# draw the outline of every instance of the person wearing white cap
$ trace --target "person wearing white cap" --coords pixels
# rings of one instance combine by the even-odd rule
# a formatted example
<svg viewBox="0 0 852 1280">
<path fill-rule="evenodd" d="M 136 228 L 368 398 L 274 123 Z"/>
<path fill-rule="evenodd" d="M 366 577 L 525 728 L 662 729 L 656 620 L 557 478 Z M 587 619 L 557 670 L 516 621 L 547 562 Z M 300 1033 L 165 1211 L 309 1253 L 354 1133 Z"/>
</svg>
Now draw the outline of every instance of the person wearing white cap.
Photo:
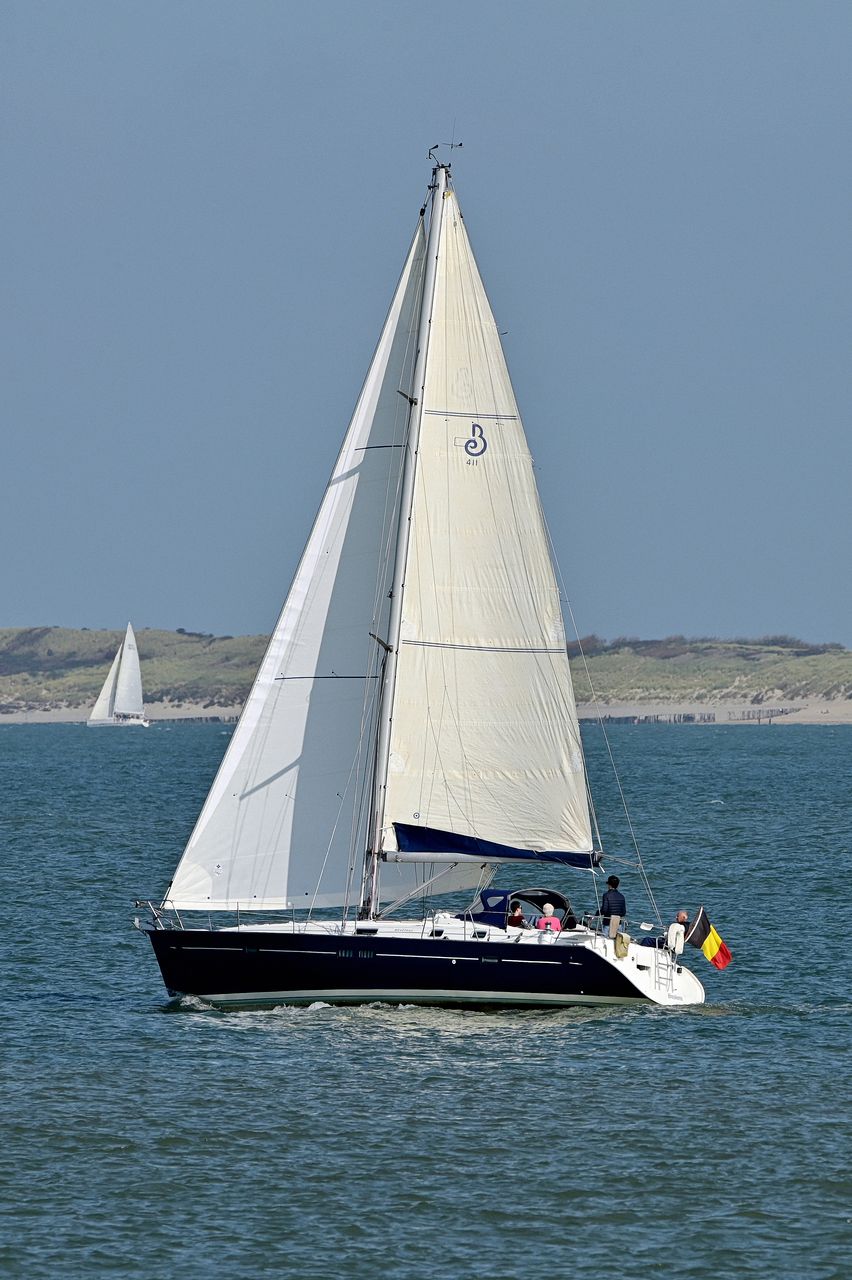
<svg viewBox="0 0 852 1280">
<path fill-rule="evenodd" d="M 536 923 L 536 927 L 540 930 L 546 930 L 554 932 L 560 932 L 562 927 L 560 919 L 554 913 L 554 905 L 548 901 L 543 904 L 543 913 Z"/>
</svg>

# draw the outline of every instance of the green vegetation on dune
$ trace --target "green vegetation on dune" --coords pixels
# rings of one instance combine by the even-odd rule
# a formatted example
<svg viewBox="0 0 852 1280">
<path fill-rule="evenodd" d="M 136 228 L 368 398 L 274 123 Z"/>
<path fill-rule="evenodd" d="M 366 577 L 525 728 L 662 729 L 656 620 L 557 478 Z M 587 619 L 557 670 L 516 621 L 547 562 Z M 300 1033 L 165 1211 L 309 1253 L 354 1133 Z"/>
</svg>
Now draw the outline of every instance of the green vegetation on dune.
<svg viewBox="0 0 852 1280">
<path fill-rule="evenodd" d="M 613 702 L 715 702 L 741 700 L 755 704 L 813 698 L 852 698 L 852 652 L 839 645 L 812 645 L 786 637 L 770 637 L 760 640 L 689 639 L 673 637 L 660 641 L 618 640 L 610 644 L 581 642 L 586 661 L 572 653 L 572 670 L 578 702 L 591 700 L 590 678 L 599 700 Z"/>
<path fill-rule="evenodd" d="M 590 678 L 601 702 L 714 702 L 734 700 L 755 704 L 810 698 L 852 698 L 852 652 L 838 645 L 813 645 L 783 636 L 753 640 L 686 639 L 680 636 L 654 641 L 621 638 L 609 643 L 592 636 L 577 644 L 569 646 L 578 703 L 591 700 Z M 44 627 L 0 630 L 0 714 L 72 708 L 87 709 L 94 703 L 124 632 Z M 266 636 L 222 637 L 183 631 L 140 630 L 137 635 L 146 702 L 197 703 L 205 707 L 238 705 L 245 699 L 264 651 Z"/>
</svg>

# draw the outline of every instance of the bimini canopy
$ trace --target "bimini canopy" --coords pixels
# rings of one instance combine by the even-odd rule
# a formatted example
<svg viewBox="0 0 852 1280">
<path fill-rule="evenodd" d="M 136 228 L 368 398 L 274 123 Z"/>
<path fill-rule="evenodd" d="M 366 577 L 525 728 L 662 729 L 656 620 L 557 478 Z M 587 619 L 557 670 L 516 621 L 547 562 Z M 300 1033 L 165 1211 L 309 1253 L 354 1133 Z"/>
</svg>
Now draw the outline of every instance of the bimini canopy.
<svg viewBox="0 0 852 1280">
<path fill-rule="evenodd" d="M 516 899 L 522 906 L 542 914 L 545 902 L 553 905 L 556 914 L 562 919 L 564 927 L 576 927 L 576 919 L 571 903 L 567 896 L 552 888 L 535 888 L 510 891 L 498 888 L 486 888 L 479 893 L 470 908 L 462 914 L 463 918 L 482 924 L 505 928 L 511 905 Z"/>
</svg>

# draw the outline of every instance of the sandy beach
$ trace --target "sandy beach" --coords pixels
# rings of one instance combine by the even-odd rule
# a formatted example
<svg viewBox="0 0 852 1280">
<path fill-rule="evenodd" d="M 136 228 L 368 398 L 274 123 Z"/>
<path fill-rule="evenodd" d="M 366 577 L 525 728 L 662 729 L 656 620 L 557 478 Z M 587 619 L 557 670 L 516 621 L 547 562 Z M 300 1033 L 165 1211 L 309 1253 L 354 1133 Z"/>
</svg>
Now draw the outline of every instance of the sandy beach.
<svg viewBox="0 0 852 1280">
<path fill-rule="evenodd" d="M 765 724 L 821 724 L 825 725 L 852 724 L 852 699 L 822 699 L 817 698 L 755 705 L 748 701 L 711 703 L 707 702 L 649 702 L 580 704 L 577 711 L 581 719 L 595 719 L 599 715 L 605 718 L 670 721 L 676 718 L 693 717 L 680 723 L 707 723 L 707 717 L 714 717 L 712 723 L 752 725 Z"/>
<path fill-rule="evenodd" d="M 678 722 L 688 725 L 705 723 L 754 725 L 765 724 L 818 724 L 827 725 L 852 724 L 852 699 L 809 699 L 756 706 L 749 702 L 650 702 L 578 704 L 578 713 L 581 720 L 595 719 L 598 715 L 613 720 L 635 719 L 640 722 Z M 146 713 L 153 723 L 186 720 L 214 720 L 233 721 L 240 715 L 240 704 L 224 706 L 187 702 L 182 704 L 164 703 L 145 704 Z M 48 710 L 34 710 L 0 714 L 0 724 L 79 723 L 86 721 L 92 708 L 88 706 Z"/>
</svg>

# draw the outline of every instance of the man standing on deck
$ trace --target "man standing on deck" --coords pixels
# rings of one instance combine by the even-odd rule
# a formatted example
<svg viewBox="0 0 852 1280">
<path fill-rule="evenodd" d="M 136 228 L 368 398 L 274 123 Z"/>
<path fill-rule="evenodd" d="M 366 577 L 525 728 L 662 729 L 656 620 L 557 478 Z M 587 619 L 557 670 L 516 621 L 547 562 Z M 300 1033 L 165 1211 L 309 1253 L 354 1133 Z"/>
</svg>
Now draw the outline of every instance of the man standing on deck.
<svg viewBox="0 0 852 1280">
<path fill-rule="evenodd" d="M 608 926 L 612 916 L 619 916 L 619 923 L 626 915 L 626 901 L 624 896 L 618 888 L 620 882 L 618 876 L 610 875 L 607 880 L 608 888 L 601 899 L 600 914 L 604 926 Z"/>
</svg>

